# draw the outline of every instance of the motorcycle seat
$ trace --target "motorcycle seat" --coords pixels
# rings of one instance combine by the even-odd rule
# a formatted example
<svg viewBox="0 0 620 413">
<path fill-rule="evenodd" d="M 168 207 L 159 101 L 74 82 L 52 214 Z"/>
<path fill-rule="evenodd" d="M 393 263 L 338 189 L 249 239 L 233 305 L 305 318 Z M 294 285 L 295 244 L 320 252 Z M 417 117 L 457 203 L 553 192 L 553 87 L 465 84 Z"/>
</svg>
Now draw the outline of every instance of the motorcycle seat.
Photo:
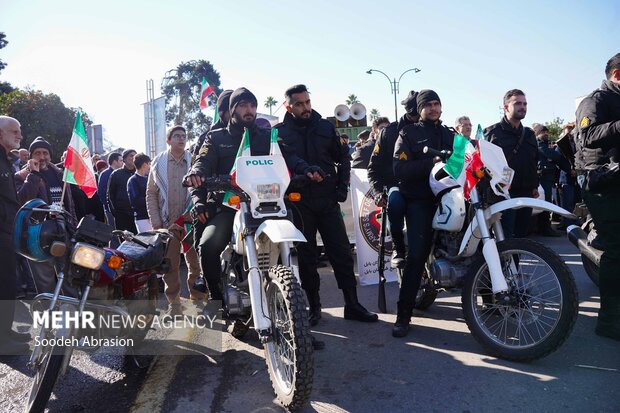
<svg viewBox="0 0 620 413">
<path fill-rule="evenodd" d="M 126 255 L 131 262 L 132 266 L 135 271 L 144 271 L 153 269 L 159 266 L 163 261 L 166 255 L 167 244 L 163 239 L 161 234 L 154 232 L 146 232 L 135 235 L 135 238 L 145 243 L 150 244 L 150 246 L 146 248 L 132 241 L 125 241 L 116 249 Z"/>
</svg>

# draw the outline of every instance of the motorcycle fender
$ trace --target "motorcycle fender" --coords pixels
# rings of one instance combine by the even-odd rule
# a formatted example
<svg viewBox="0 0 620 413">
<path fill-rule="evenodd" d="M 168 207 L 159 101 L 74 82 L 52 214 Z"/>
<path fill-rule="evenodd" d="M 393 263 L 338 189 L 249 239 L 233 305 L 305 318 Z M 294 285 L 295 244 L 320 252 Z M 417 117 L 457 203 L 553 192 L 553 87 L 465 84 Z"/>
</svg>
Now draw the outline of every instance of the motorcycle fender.
<svg viewBox="0 0 620 413">
<path fill-rule="evenodd" d="M 556 205 L 546 201 L 527 197 L 520 197 L 501 201 L 490 206 L 485 212 L 485 218 L 490 227 L 494 223 L 501 217 L 501 212 L 510 209 L 531 208 L 551 211 L 567 218 L 576 219 L 576 216 L 568 211 Z M 476 252 L 480 239 L 480 233 L 478 229 L 478 222 L 474 218 L 469 225 L 461 244 L 459 252 L 459 256 L 468 257 L 472 255 Z"/>
<path fill-rule="evenodd" d="M 307 241 L 303 234 L 296 228 L 292 222 L 283 219 L 281 220 L 267 220 L 260 224 L 255 233 L 255 239 L 257 242 L 260 235 L 264 233 L 273 243 L 290 242 L 305 242 Z"/>
</svg>

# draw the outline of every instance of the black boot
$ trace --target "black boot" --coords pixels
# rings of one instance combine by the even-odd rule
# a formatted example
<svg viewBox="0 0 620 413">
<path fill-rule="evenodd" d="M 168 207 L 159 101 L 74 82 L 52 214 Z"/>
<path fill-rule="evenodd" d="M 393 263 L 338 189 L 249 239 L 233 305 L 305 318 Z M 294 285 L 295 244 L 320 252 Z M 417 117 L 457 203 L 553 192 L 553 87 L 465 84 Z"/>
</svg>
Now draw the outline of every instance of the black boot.
<svg viewBox="0 0 620 413">
<path fill-rule="evenodd" d="M 397 234 L 392 234 L 392 239 L 393 251 L 391 260 L 391 264 L 392 268 L 404 268 L 406 261 L 405 262 L 406 254 L 406 250 L 404 240 L 404 235 L 401 233 Z"/>
<path fill-rule="evenodd" d="M 223 296 L 221 288 L 218 282 L 208 281 L 207 280 L 208 288 L 208 289 L 210 293 L 210 300 L 218 301 L 222 301 L 223 300 Z"/>
<path fill-rule="evenodd" d="M 309 307 L 309 320 L 310 326 L 316 326 L 321 318 L 321 304 L 320 299 L 319 290 L 314 290 L 312 291 L 306 291 L 307 298 Z"/>
<path fill-rule="evenodd" d="M 345 301 L 344 314 L 344 318 L 348 320 L 353 320 L 365 322 L 374 322 L 378 321 L 378 315 L 370 312 L 361 305 L 358 300 L 356 286 L 351 288 L 343 289 L 343 293 Z"/>
<path fill-rule="evenodd" d="M 408 306 L 403 303 L 399 301 L 398 306 L 397 318 L 392 330 L 392 336 L 398 338 L 404 337 L 408 334 L 411 315 L 412 311 L 411 306 Z"/>
</svg>

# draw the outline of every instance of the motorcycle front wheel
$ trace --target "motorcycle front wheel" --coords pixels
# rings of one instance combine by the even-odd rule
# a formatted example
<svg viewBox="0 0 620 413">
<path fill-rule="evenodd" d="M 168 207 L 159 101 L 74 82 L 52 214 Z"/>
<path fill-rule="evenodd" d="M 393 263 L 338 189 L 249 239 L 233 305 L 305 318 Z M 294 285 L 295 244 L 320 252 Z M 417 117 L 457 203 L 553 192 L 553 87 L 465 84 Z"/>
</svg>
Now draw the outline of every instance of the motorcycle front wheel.
<svg viewBox="0 0 620 413">
<path fill-rule="evenodd" d="M 569 269 L 556 253 L 540 243 L 527 239 L 508 239 L 497 244 L 504 275 L 510 289 L 508 302 L 498 302 L 493 294 L 487 263 L 482 256 L 474 264 L 467 275 L 462 293 L 462 302 L 465 320 L 473 336 L 491 355 L 504 359 L 518 361 L 529 361 L 541 358 L 556 350 L 569 336 L 576 321 L 578 313 L 578 295 L 575 281 Z"/>
<path fill-rule="evenodd" d="M 271 382 L 278 400 L 286 409 L 293 410 L 300 409 L 307 401 L 312 390 L 314 368 L 313 363 L 313 349 L 309 329 L 308 315 L 306 310 L 304 297 L 301 287 L 290 268 L 279 265 L 269 269 L 266 290 L 266 295 L 268 306 L 268 315 L 271 321 L 271 338 L 264 345 L 266 359 Z"/>
</svg>

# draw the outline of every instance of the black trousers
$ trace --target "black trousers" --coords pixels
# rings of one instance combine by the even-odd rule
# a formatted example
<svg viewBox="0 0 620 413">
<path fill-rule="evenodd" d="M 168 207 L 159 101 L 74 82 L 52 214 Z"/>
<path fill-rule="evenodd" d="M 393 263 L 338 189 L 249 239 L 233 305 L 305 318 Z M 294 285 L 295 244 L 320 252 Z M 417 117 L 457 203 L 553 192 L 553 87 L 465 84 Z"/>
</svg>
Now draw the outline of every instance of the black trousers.
<svg viewBox="0 0 620 413">
<path fill-rule="evenodd" d="M 295 224 L 302 232 L 307 239 L 306 243 L 300 242 L 297 246 L 300 275 L 302 286 L 306 291 L 318 291 L 320 287 L 320 278 L 317 270 L 318 258 L 318 252 L 316 239 L 317 229 L 320 234 L 324 244 L 325 252 L 334 271 L 339 289 L 355 288 L 356 281 L 353 267 L 354 263 L 349 242 L 339 204 L 334 200 L 323 198 L 302 200 L 293 207 Z"/>
<path fill-rule="evenodd" d="M 210 288 L 215 284 L 219 283 L 221 272 L 221 266 L 220 255 L 230 241 L 231 241 L 235 211 L 229 208 L 224 207 L 221 212 L 210 218 L 203 230 L 200 242 L 199 250 L 202 273 Z"/>
<path fill-rule="evenodd" d="M 0 272 L 0 340 L 4 339 L 7 335 L 12 326 L 15 308 L 16 282 L 16 257 L 11 238 L 3 233 L 0 237 L 0 261 L 2 265 Z"/>
<path fill-rule="evenodd" d="M 406 218 L 408 247 L 406 263 L 403 273 L 398 302 L 399 312 L 406 312 L 405 316 L 410 316 L 415 302 L 415 298 L 420 285 L 423 272 L 426 261 L 429 255 L 432 244 L 432 222 L 436 207 L 434 201 L 414 200 L 408 200 Z"/>
</svg>

